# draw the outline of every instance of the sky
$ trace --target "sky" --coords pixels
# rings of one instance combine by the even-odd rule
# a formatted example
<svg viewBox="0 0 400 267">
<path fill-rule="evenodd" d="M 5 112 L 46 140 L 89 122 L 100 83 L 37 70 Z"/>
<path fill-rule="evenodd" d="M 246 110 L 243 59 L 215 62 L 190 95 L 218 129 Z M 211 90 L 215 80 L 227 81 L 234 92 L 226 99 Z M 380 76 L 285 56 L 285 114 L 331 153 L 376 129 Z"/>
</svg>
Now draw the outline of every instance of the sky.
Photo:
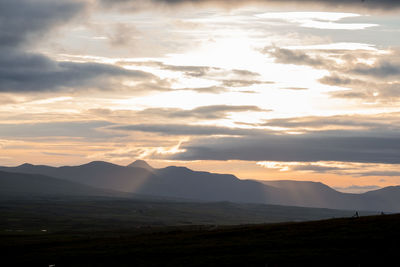
<svg viewBox="0 0 400 267">
<path fill-rule="evenodd" d="M 282 0 L 57 0 L 0 0 L 0 166 L 15 166 L 26 162 L 56 166 L 83 164 L 97 159 L 123 165 L 142 158 L 155 167 L 177 165 L 199 170 L 234 174 L 243 179 L 278 180 L 283 179 L 319 181 L 345 192 L 359 192 L 400 183 L 400 1 L 390 0 Z"/>
</svg>

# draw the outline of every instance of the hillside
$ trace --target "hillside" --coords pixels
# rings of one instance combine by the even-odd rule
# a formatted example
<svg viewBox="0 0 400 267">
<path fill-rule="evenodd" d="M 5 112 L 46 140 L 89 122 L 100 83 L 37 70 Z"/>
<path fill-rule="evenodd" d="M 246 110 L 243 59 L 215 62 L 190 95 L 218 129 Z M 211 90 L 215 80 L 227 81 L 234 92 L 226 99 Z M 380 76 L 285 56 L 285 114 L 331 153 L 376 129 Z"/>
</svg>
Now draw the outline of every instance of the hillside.
<svg viewBox="0 0 400 267">
<path fill-rule="evenodd" d="M 398 261 L 398 248 L 400 215 L 385 215 L 383 216 L 337 219 L 311 222 L 219 227 L 209 226 L 190 226 L 182 227 L 146 228 L 108 232 L 104 231 L 74 232 L 75 231 L 58 232 L 24 233 L 0 232 L 0 248 L 3 253 L 3 261 L 11 261 L 17 266 L 47 266 L 51 264 L 58 266 L 383 266 Z"/>
<path fill-rule="evenodd" d="M 37 174 L 30 174 L 12 173 L 0 171 L 0 196 L 37 196 L 41 195 L 46 196 L 61 196 L 65 195 L 72 196 L 121 196 L 121 193 L 108 190 L 100 189 L 64 180 Z"/>
<path fill-rule="evenodd" d="M 91 197 L 73 196 L 44 196 L 38 197 L 12 198 L 0 197 L 0 231 L 11 230 L 21 230 L 36 233 L 43 229 L 54 232 L 71 229 L 75 231 L 129 229 L 138 227 L 161 226 L 194 225 L 229 225 L 299 221 L 304 221 L 353 216 L 355 211 L 296 207 L 260 204 L 243 204 L 228 202 L 211 202 L 203 203 L 147 199 L 113 198 L 95 196 Z M 360 215 L 370 215 L 378 213 L 360 212 Z"/>
</svg>

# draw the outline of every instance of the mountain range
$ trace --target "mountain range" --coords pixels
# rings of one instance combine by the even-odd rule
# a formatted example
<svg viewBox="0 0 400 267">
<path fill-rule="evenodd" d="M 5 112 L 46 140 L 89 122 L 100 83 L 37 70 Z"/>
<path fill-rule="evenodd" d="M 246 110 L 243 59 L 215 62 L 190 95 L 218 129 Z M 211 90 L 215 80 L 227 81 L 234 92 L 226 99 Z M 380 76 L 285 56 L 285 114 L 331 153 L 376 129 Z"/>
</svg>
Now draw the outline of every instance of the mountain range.
<svg viewBox="0 0 400 267">
<path fill-rule="evenodd" d="M 183 199 L 190 201 L 228 201 L 242 203 L 257 203 L 353 210 L 368 210 L 373 211 L 400 212 L 400 186 L 392 186 L 360 194 L 352 194 L 339 192 L 322 183 L 297 181 L 268 181 L 242 180 L 230 174 L 220 174 L 191 170 L 185 167 L 172 166 L 158 169 L 153 168 L 144 161 L 138 160 L 126 166 L 122 166 L 102 161 L 96 161 L 77 166 L 54 167 L 43 165 L 34 165 L 26 163 L 16 167 L 0 167 L 0 195 L 35 194 L 121 196 L 128 197 L 136 195 Z"/>
</svg>

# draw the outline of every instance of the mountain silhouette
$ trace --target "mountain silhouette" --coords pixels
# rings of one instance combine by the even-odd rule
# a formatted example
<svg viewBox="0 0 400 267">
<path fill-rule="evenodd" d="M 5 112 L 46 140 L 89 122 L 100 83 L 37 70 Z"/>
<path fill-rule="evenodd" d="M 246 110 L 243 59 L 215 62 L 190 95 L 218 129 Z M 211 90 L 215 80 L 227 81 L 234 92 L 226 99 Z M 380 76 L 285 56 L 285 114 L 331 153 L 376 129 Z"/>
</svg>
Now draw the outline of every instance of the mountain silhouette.
<svg viewBox="0 0 400 267">
<path fill-rule="evenodd" d="M 49 167 L 51 166 L 25 164 L 15 167 L 0 167 L 1 171 L 44 175 L 100 189 L 117 191 L 162 197 L 185 199 L 195 201 L 227 201 L 245 203 L 257 203 L 326 208 L 355 210 L 400 211 L 400 186 L 394 187 L 388 187 L 361 194 L 352 194 L 339 192 L 322 183 L 297 181 L 268 181 L 242 180 L 231 174 L 221 174 L 199 171 L 194 171 L 184 167 L 171 166 L 166 168 L 154 169 L 144 161 L 140 160 L 126 166 L 122 166 L 102 161 L 96 161 L 77 166 Z"/>
<path fill-rule="evenodd" d="M 127 165 L 127 167 L 136 168 L 141 168 L 151 171 L 155 170 L 145 161 L 143 160 L 137 160 L 131 163 L 132 164 Z"/>
<path fill-rule="evenodd" d="M 64 195 L 71 196 L 117 196 L 121 193 L 113 192 L 107 190 L 95 188 L 77 183 L 38 174 L 15 173 L 11 173 L 0 171 L 0 195 L 21 195 L 25 196 L 40 195 L 55 195 L 60 196 Z"/>
</svg>

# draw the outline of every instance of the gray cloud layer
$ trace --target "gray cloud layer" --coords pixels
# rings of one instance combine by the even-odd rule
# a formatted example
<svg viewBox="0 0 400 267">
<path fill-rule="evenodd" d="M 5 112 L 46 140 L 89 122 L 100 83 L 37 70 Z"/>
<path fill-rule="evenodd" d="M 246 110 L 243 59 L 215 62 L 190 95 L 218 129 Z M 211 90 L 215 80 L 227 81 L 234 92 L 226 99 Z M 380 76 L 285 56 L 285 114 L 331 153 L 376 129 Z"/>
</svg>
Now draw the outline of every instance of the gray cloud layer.
<svg viewBox="0 0 400 267">
<path fill-rule="evenodd" d="M 396 164 L 400 163 L 400 137 L 398 133 L 400 123 L 397 118 L 397 113 L 389 113 L 375 116 L 360 115 L 351 120 L 349 116 L 312 117 L 276 119 L 266 122 L 264 126 L 284 127 L 291 131 L 299 129 L 305 133 L 296 135 L 276 132 L 261 128 L 231 128 L 208 125 L 208 126 L 176 124 L 138 124 L 112 127 L 116 130 L 152 133 L 174 136 L 198 136 L 183 144 L 181 148 L 184 152 L 171 156 L 171 159 L 180 160 L 232 160 L 265 161 L 307 162 L 322 161 L 335 161 L 373 163 L 389 163 Z M 218 106 L 203 107 L 203 110 L 218 110 Z M 335 171 L 329 167 L 329 169 L 318 169 L 313 171 Z M 320 131 L 326 127 L 337 129 Z M 316 166 L 298 167 L 301 168 L 315 168 Z M 220 107 L 221 111 L 229 107 Z M 207 135 L 211 137 L 200 137 Z"/>
<path fill-rule="evenodd" d="M 86 6 L 82 1 L 64 0 L 55 1 L 47 0 L 32 1 L 28 0 L 1 0 L 0 5 L 0 92 L 35 92 L 59 90 L 64 89 L 73 90 L 85 88 L 110 89 L 116 82 L 116 78 L 124 77 L 136 82 L 150 82 L 149 89 L 154 82 L 158 84 L 157 78 L 153 75 L 140 71 L 127 70 L 112 65 L 91 63 L 59 62 L 41 54 L 25 52 L 26 48 L 33 42 L 58 26 L 66 23 L 84 11 Z"/>
<path fill-rule="evenodd" d="M 125 70 L 125 69 L 106 64 L 88 63 L 61 62 L 55 61 L 40 54 L 24 53 L 20 51 L 4 49 L 0 51 L 0 92 L 27 92 L 31 91 L 35 92 L 42 91 L 58 90 L 67 88 L 72 89 L 89 87 L 106 89 L 110 87 L 112 82 L 110 79 L 114 77 L 125 77 L 137 81 L 142 81 L 156 79 L 153 75 L 140 71 Z"/>
<path fill-rule="evenodd" d="M 14 47 L 28 41 L 29 38 L 36 38 L 40 37 L 48 31 L 57 26 L 66 22 L 75 16 L 83 10 L 85 6 L 82 2 L 75 1 L 61 0 L 54 1 L 50 0 L 38 0 L 34 1 L 24 0 L 0 0 L 0 47 Z"/>
<path fill-rule="evenodd" d="M 338 9 L 343 8 L 350 8 L 348 7 L 363 9 L 374 9 L 387 10 L 399 7 L 400 5 L 399 1 L 395 0 L 368 0 L 364 1 L 360 0 L 150 0 L 149 2 L 167 5 L 192 4 L 206 4 L 219 5 L 229 7 L 244 5 L 251 3 L 260 3 L 272 5 L 282 5 L 289 4 L 298 6 L 302 6 L 306 5 L 319 7 L 324 6 L 333 7 Z M 119 5 L 130 6 L 133 8 L 137 8 L 143 6 L 146 1 L 130 0 L 99 0 L 103 5 L 108 6 Z"/>
<path fill-rule="evenodd" d="M 268 132 L 268 131 L 252 129 L 234 128 L 214 126 L 193 125 L 171 124 L 134 124 L 136 125 L 116 126 L 111 129 L 127 131 L 136 131 L 153 133 L 157 133 L 163 135 L 193 136 L 200 135 L 225 135 L 242 136 L 249 135 L 260 134 Z"/>
<path fill-rule="evenodd" d="M 203 106 L 195 108 L 191 110 L 176 109 L 168 108 L 154 108 L 146 109 L 142 111 L 138 112 L 138 115 L 156 115 L 161 117 L 172 118 L 186 118 L 209 119 L 219 119 L 226 118 L 229 113 L 236 112 L 244 112 L 248 111 L 257 112 L 266 112 L 271 111 L 262 109 L 256 106 L 242 106 L 220 105 L 212 105 L 210 106 Z"/>
<path fill-rule="evenodd" d="M 181 147 L 185 152 L 174 155 L 172 158 L 176 160 L 236 160 L 259 161 L 286 161 L 303 162 L 326 161 L 358 162 L 371 163 L 391 163 L 396 164 L 400 163 L 400 138 L 388 138 L 382 137 L 328 136 L 321 134 L 295 135 L 266 135 L 262 136 L 248 136 L 237 138 L 230 137 L 222 138 L 206 138 L 190 142 Z"/>
<path fill-rule="evenodd" d="M 387 131 L 388 133 L 400 129 L 400 122 L 399 113 L 388 113 L 384 114 L 364 115 L 340 115 L 324 117 L 313 116 L 272 119 L 261 125 L 264 126 L 272 126 L 286 128 L 293 130 L 315 129 L 330 128 L 339 128 L 358 129 Z"/>
</svg>

